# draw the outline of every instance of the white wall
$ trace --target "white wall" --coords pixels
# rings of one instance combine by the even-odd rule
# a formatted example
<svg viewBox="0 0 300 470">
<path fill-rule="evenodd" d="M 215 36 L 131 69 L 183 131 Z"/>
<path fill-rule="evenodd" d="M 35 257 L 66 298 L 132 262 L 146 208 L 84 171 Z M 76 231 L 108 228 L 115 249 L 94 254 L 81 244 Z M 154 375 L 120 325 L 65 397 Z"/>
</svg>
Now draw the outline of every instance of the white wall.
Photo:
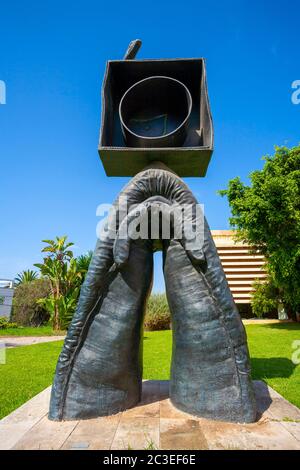
<svg viewBox="0 0 300 470">
<path fill-rule="evenodd" d="M 4 298 L 4 301 L 2 305 L 0 302 L 0 317 L 3 317 L 10 318 L 12 306 L 12 302 L 14 293 L 14 289 L 12 288 L 0 288 L 0 298 Z"/>
</svg>

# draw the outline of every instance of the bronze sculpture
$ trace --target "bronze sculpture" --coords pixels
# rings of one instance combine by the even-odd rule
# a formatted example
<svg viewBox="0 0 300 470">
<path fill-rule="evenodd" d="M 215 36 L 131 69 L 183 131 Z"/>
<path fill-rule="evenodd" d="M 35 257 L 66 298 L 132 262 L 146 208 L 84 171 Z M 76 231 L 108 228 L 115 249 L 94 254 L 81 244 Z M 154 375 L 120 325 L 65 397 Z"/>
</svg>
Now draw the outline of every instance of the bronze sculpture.
<svg viewBox="0 0 300 470">
<path fill-rule="evenodd" d="M 183 238 L 175 238 L 173 231 L 169 238 L 157 239 L 134 239 L 129 235 L 120 238 L 120 232 L 139 214 L 158 206 L 162 219 L 166 218 L 170 207 L 197 207 L 197 200 L 176 172 L 193 175 L 198 171 L 196 163 L 202 158 L 200 173 L 204 176 L 212 150 L 212 127 L 207 98 L 204 61 L 195 61 L 201 65 L 202 81 L 200 109 L 196 106 L 184 138 L 184 144 L 175 149 L 166 147 L 146 147 L 145 140 L 142 148 L 129 148 L 125 132 L 121 147 L 116 147 L 114 139 L 120 139 L 122 129 L 115 105 L 108 109 L 114 100 L 119 104 L 123 94 L 116 88 L 112 91 L 111 86 L 116 87 L 116 80 L 108 86 L 108 71 L 105 80 L 100 151 L 104 153 L 103 162 L 109 175 L 118 172 L 116 164 L 122 156 L 125 160 L 120 173 L 130 173 L 146 163 L 149 167 L 137 173 L 121 192 L 114 205 L 116 209 L 113 228 L 109 226 L 104 235 L 97 243 L 85 282 L 82 288 L 77 309 L 69 329 L 57 366 L 52 392 L 49 418 L 54 420 L 91 418 L 115 413 L 137 404 L 141 397 L 142 371 L 142 337 L 144 309 L 151 289 L 154 250 L 162 248 L 164 273 L 168 300 L 172 317 L 173 341 L 170 387 L 170 398 L 175 406 L 189 413 L 212 419 L 240 422 L 253 422 L 256 417 L 255 401 L 250 374 L 249 357 L 245 332 L 226 280 L 207 222 L 203 218 L 203 240 L 190 246 L 183 231 Z M 168 107 L 141 115 L 141 110 L 135 109 L 134 119 L 138 116 L 141 133 L 146 121 L 147 133 L 151 124 L 159 139 L 157 116 L 170 116 L 174 111 Z M 143 79 L 141 72 L 153 78 L 152 60 L 138 65 L 138 76 L 131 76 L 128 67 L 141 43 L 133 43 L 124 62 L 125 70 L 136 83 Z M 181 61 L 178 71 L 172 62 L 171 71 L 177 70 L 175 79 L 185 71 Z M 124 215 L 118 208 L 125 198 L 128 208 Z M 177 134 L 178 124 L 172 128 L 161 135 Z M 192 209 L 191 221 L 194 225 L 198 216 Z M 116 154 L 114 162 L 108 161 L 109 153 Z M 195 98 L 195 86 L 190 83 L 192 90 L 191 96 Z M 200 117 L 200 124 L 194 119 L 197 113 Z M 117 136 L 111 131 L 118 125 Z M 178 162 L 178 155 L 184 159 Z"/>
</svg>

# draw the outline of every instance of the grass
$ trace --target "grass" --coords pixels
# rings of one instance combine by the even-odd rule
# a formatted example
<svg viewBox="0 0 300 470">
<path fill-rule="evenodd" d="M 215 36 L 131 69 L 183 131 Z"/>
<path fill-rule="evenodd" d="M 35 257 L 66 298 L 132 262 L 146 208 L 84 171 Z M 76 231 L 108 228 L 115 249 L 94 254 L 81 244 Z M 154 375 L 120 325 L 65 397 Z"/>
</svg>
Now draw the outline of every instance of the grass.
<svg viewBox="0 0 300 470">
<path fill-rule="evenodd" d="M 300 323 L 286 323 L 284 324 L 248 325 L 246 327 L 251 358 L 252 372 L 253 379 L 258 379 L 263 380 L 289 401 L 293 403 L 300 408 L 300 364 L 297 365 L 292 362 L 292 356 L 295 351 L 292 346 L 294 340 L 300 340 Z"/>
<path fill-rule="evenodd" d="M 293 340 L 300 340 L 300 324 L 287 324 L 279 324 L 247 325 L 248 341 L 251 355 L 252 371 L 253 378 L 265 381 L 289 401 L 300 407 L 300 365 L 296 366 L 291 360 L 293 351 L 292 344 Z M 0 418 L 6 415 L 51 384 L 57 359 L 63 343 L 60 341 L 16 348 L 7 350 L 7 363 L 0 366 Z M 171 356 L 172 338 L 172 331 L 144 332 L 144 379 L 168 379 Z"/>
<path fill-rule="evenodd" d="M 58 356 L 62 347 L 63 341 L 56 341 L 58 342 L 44 343 L 28 346 L 6 349 L 6 364 L 0 366 L 0 418 L 5 416 L 51 384 Z"/>
<path fill-rule="evenodd" d="M 0 329 L 0 338 L 6 336 L 49 336 L 64 335 L 66 331 L 53 331 L 52 326 L 50 325 L 44 325 L 46 326 L 34 327 L 22 327 L 14 328 Z"/>
</svg>

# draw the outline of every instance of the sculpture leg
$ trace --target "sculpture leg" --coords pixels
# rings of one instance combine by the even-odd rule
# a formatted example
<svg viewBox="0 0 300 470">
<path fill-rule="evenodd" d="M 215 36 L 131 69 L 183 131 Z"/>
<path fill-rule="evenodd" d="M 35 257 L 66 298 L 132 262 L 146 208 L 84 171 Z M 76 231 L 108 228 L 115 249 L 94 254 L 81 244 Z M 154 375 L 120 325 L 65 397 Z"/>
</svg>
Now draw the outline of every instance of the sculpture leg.
<svg viewBox="0 0 300 470">
<path fill-rule="evenodd" d="M 173 336 L 173 347 L 170 388 L 170 397 L 175 406 L 187 412 L 211 419 L 239 422 L 254 422 L 256 417 L 255 400 L 252 387 L 246 339 L 244 328 L 234 304 L 217 255 L 214 247 L 209 239 L 204 246 L 208 261 L 207 274 L 193 266 L 181 244 L 173 239 L 164 249 L 164 271 L 168 300 L 172 316 Z"/>
<path fill-rule="evenodd" d="M 112 414 L 133 406 L 140 400 L 142 377 L 142 331 L 145 302 L 151 287 L 153 263 L 152 250 L 143 243 L 132 243 L 129 260 L 122 270 L 118 271 L 108 287 L 101 304 L 94 314 L 86 328 L 76 355 L 70 367 L 69 376 L 65 391 L 60 397 L 60 414 L 57 413 L 57 398 L 53 392 L 50 410 L 50 419 L 73 419 L 88 418 Z"/>
</svg>

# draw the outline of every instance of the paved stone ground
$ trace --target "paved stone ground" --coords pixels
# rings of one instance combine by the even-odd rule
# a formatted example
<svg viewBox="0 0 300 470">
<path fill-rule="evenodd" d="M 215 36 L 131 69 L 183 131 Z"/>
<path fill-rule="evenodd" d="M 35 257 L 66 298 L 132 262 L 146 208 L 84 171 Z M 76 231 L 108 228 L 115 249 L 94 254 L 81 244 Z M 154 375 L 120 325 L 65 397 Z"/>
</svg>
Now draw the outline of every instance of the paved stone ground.
<svg viewBox="0 0 300 470">
<path fill-rule="evenodd" d="M 5 348 L 9 348 L 21 346 L 31 345 L 40 343 L 51 342 L 60 340 L 64 340 L 65 336 L 44 336 L 38 337 L 22 336 L 16 337 L 18 336 L 4 336 L 0 337 L 0 343 L 5 344 Z"/>
<path fill-rule="evenodd" d="M 51 422 L 47 419 L 50 391 L 50 387 L 45 390 L 5 418 L 0 421 L 0 449 L 103 449 L 169 449 L 173 450 L 220 449 L 300 449 L 300 410 L 288 402 L 283 397 L 260 381 L 254 381 L 260 418 L 256 423 L 247 425 L 217 422 L 196 417 L 182 412 L 173 407 L 168 398 L 168 381 L 144 381 L 143 386 L 143 399 L 139 405 L 122 413 L 108 417 L 78 421 Z"/>
</svg>

